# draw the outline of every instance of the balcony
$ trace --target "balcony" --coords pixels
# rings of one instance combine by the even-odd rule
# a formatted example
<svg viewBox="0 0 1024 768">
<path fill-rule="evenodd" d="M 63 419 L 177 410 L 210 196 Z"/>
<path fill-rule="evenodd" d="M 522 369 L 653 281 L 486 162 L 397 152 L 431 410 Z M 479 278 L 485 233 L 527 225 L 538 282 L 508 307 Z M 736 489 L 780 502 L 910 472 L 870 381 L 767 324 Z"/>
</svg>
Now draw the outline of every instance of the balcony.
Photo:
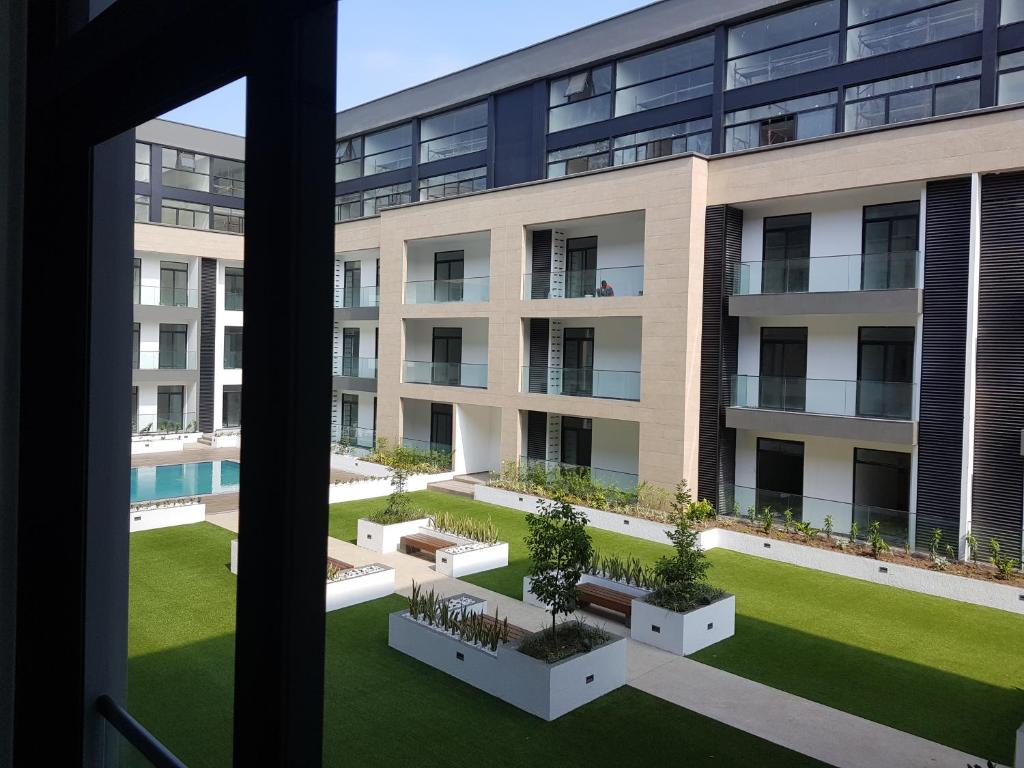
<svg viewBox="0 0 1024 768">
<path fill-rule="evenodd" d="M 405 360 L 403 383 L 424 384 L 472 388 L 487 388 L 487 364 L 481 364 L 417 361 Z"/>
<path fill-rule="evenodd" d="M 480 277 L 439 280 L 422 280 L 405 283 L 405 304 L 434 304 L 460 302 L 487 302 L 489 298 L 489 276 Z"/>
<path fill-rule="evenodd" d="M 346 447 L 369 451 L 373 450 L 375 446 L 375 433 L 373 429 L 364 428 L 353 425 L 343 424 L 332 428 L 332 442 Z"/>
<path fill-rule="evenodd" d="M 871 524 L 878 522 L 881 535 L 893 546 L 902 546 L 907 542 L 909 527 L 909 512 L 859 504 L 804 496 L 735 485 L 726 485 L 722 488 L 719 508 L 722 514 L 744 517 L 748 517 L 751 507 L 757 513 L 769 507 L 777 521 L 784 520 L 784 510 L 791 510 L 795 522 L 807 521 L 815 528 L 823 528 L 826 516 L 831 516 L 834 534 L 841 537 L 848 535 L 852 523 L 856 521 L 861 537 L 865 536 Z"/>
<path fill-rule="evenodd" d="M 909 382 L 859 381 L 766 377 L 739 375 L 731 378 L 729 406 L 727 410 L 727 426 L 742 429 L 905 444 L 916 443 L 916 424 L 913 420 L 914 384 Z"/>
<path fill-rule="evenodd" d="M 199 291 L 195 289 L 177 288 L 135 284 L 133 288 L 134 318 L 136 322 L 179 322 L 199 319 Z"/>
<path fill-rule="evenodd" d="M 731 316 L 778 316 L 812 314 L 916 314 L 921 312 L 922 294 L 920 288 L 919 251 L 808 257 L 742 262 L 729 306 Z"/>
<path fill-rule="evenodd" d="M 334 306 L 336 309 L 375 308 L 379 306 L 379 286 L 356 287 L 348 286 L 335 292 Z"/>
<path fill-rule="evenodd" d="M 555 488 L 570 484 L 578 478 L 588 478 L 598 483 L 625 491 L 631 491 L 639 485 L 639 478 L 637 474 L 602 468 L 595 466 L 584 466 L 563 462 L 529 458 L 522 455 L 519 459 L 520 472 L 533 480 L 535 485 Z M 540 482 L 542 477 L 547 478 Z"/>
<path fill-rule="evenodd" d="M 438 442 L 407 437 L 403 437 L 402 442 L 403 448 L 423 454 L 430 454 L 430 459 L 431 463 L 450 468 L 452 466 L 453 454 L 452 446 L 448 443 Z"/>
<path fill-rule="evenodd" d="M 522 366 L 521 391 L 525 393 L 545 394 L 636 401 L 640 401 L 640 371 L 601 370 L 592 368 L 555 368 Z"/>
<path fill-rule="evenodd" d="M 522 296 L 524 300 L 546 299 L 632 297 L 643 295 L 644 265 L 530 273 L 524 275 Z"/>
<path fill-rule="evenodd" d="M 336 356 L 333 359 L 333 369 L 334 385 L 336 389 L 372 392 L 376 392 L 377 370 L 377 358 L 371 358 Z"/>
<path fill-rule="evenodd" d="M 133 358 L 133 370 L 197 370 L 197 354 L 195 350 L 182 351 L 172 350 L 160 350 L 156 351 L 138 351 Z"/>
</svg>

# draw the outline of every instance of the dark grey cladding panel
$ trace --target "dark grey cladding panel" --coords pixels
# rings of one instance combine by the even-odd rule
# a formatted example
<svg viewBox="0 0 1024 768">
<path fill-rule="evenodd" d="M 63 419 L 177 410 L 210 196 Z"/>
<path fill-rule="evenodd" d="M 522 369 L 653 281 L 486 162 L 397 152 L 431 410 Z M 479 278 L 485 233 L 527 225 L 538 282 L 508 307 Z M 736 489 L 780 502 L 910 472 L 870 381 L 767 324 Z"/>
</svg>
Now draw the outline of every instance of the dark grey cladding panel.
<svg viewBox="0 0 1024 768">
<path fill-rule="evenodd" d="M 729 314 L 734 317 L 760 317 L 808 315 L 895 314 L 919 314 L 922 306 L 922 291 L 917 288 L 896 290 L 853 291 L 809 293 L 734 295 L 729 298 Z"/>
<path fill-rule="evenodd" d="M 200 324 L 199 359 L 198 425 L 201 432 L 210 433 L 215 429 L 214 418 L 215 347 L 216 341 L 216 307 L 217 259 L 203 258 L 201 262 L 200 283 Z"/>
<path fill-rule="evenodd" d="M 132 371 L 132 386 L 143 384 L 158 384 L 170 385 L 175 384 L 190 385 L 200 381 L 200 373 L 194 369 L 141 369 Z"/>
<path fill-rule="evenodd" d="M 369 306 L 367 307 L 346 307 L 334 309 L 334 319 L 337 321 L 379 320 L 379 306 Z"/>
<path fill-rule="evenodd" d="M 943 543 L 957 547 L 960 514 L 963 453 L 964 396 L 970 232 L 971 178 L 958 178 L 928 183 L 927 189 L 923 315 L 916 520 L 916 547 L 926 549 L 936 528 L 943 530 Z"/>
<path fill-rule="evenodd" d="M 133 307 L 133 318 L 135 322 L 180 323 L 186 323 L 200 319 L 200 309 L 195 307 L 166 306 L 158 305 L 146 305 L 138 304 Z"/>
<path fill-rule="evenodd" d="M 335 375 L 333 378 L 333 386 L 335 390 L 353 391 L 362 392 L 377 392 L 377 380 L 374 378 L 364 378 L 360 377 Z"/>
<path fill-rule="evenodd" d="M 726 412 L 726 423 L 729 427 L 743 430 L 852 440 L 866 442 L 877 442 L 912 446 L 917 440 L 917 424 L 912 421 L 865 418 L 764 409 L 728 408 Z"/>
<path fill-rule="evenodd" d="M 1024 173 L 1014 173 L 983 177 L 981 195 L 980 281 L 979 287 L 975 403 L 974 464 L 971 527 L 984 555 L 988 558 L 990 538 L 998 538 L 1003 552 L 1020 561 L 1021 553 L 1024 500 L 1024 462 L 1021 458 L 1021 431 L 1024 426 Z"/>
</svg>

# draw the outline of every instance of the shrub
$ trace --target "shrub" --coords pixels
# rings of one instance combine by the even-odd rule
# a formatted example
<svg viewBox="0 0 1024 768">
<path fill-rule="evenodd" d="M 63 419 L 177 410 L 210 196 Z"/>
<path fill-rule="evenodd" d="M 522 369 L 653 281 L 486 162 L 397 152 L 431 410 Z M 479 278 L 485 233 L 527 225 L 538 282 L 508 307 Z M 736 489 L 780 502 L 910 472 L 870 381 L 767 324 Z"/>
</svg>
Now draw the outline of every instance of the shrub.
<svg viewBox="0 0 1024 768">
<path fill-rule="evenodd" d="M 855 544 L 858 540 L 859 532 L 859 526 L 856 521 L 852 521 L 851 524 L 849 534 L 850 542 Z"/>
<path fill-rule="evenodd" d="M 792 532 L 794 525 L 794 516 L 791 508 L 787 508 L 783 511 L 784 527 L 785 531 L 788 533 Z"/>
<path fill-rule="evenodd" d="M 376 443 L 374 451 L 366 457 L 367 461 L 376 463 L 396 469 L 402 469 L 411 474 L 424 473 L 434 474 L 448 471 L 451 467 L 452 457 L 451 453 L 396 446 L 392 447 L 386 439 L 380 438 Z"/>
<path fill-rule="evenodd" d="M 774 525 L 774 515 L 770 505 L 763 508 L 759 518 L 762 530 L 769 538 Z"/>
<path fill-rule="evenodd" d="M 999 578 L 1008 579 L 1011 575 L 1017 564 L 1015 559 L 1003 556 L 1000 551 L 1000 545 L 998 539 L 992 538 L 990 541 L 990 546 L 992 553 L 990 561 L 996 568 L 999 574 Z"/>
<path fill-rule="evenodd" d="M 507 617 L 500 620 L 497 609 L 493 617 L 463 609 L 459 610 L 453 609 L 447 598 L 436 594 L 433 589 L 423 595 L 421 586 L 413 580 L 410 597 L 408 599 L 408 610 L 411 618 L 439 628 L 467 643 L 483 646 L 495 653 L 499 643 L 508 643 L 510 634 Z"/>
<path fill-rule="evenodd" d="M 700 607 L 709 605 L 725 596 L 725 591 L 706 583 L 699 583 L 687 585 L 677 583 L 664 585 L 646 597 L 646 602 L 661 608 L 675 612 L 684 613 Z"/>
<path fill-rule="evenodd" d="M 588 652 L 609 642 L 613 638 L 609 633 L 578 620 L 565 622 L 553 629 L 536 633 L 527 637 L 519 644 L 518 651 L 547 663 L 554 663 L 582 652 Z"/>
<path fill-rule="evenodd" d="M 815 538 L 819 532 L 819 529 L 815 528 L 807 521 L 803 521 L 799 522 L 795 522 L 794 525 L 795 530 L 807 538 Z"/>
<path fill-rule="evenodd" d="M 434 528 L 443 532 L 480 542 L 492 544 L 498 541 L 497 528 L 489 516 L 486 521 L 481 521 L 468 517 L 459 517 L 443 511 L 434 514 L 432 519 Z"/>
<path fill-rule="evenodd" d="M 834 524 L 832 515 L 827 515 L 824 520 L 824 530 L 827 540 L 831 541 L 833 533 L 833 524 Z"/>
<path fill-rule="evenodd" d="M 675 529 L 666 533 L 675 550 L 673 557 L 662 556 L 655 565 L 655 572 L 667 585 L 676 584 L 691 586 L 706 579 L 706 574 L 711 565 L 699 544 L 697 532 L 690 528 L 690 521 L 684 513 L 677 514 Z"/>
<path fill-rule="evenodd" d="M 890 551 L 890 546 L 883 538 L 880 533 L 880 523 L 876 521 L 870 524 L 868 538 L 870 544 L 873 557 L 878 558 L 883 554 Z"/>
<path fill-rule="evenodd" d="M 664 581 L 653 566 L 646 566 L 633 556 L 629 556 L 624 560 L 615 554 L 604 556 L 595 550 L 586 569 L 587 573 L 647 589 L 654 589 L 663 585 Z"/>
<path fill-rule="evenodd" d="M 421 510 L 413 506 L 406 489 L 408 473 L 403 469 L 396 467 L 393 471 L 390 481 L 393 489 L 387 500 L 385 507 L 368 515 L 367 519 L 373 522 L 384 525 L 398 523 L 416 519 L 424 516 Z"/>
<path fill-rule="evenodd" d="M 932 537 L 929 547 L 930 553 L 933 559 L 938 558 L 942 537 L 942 530 L 938 528 L 933 530 Z"/>
<path fill-rule="evenodd" d="M 973 533 L 967 532 L 965 539 L 965 543 L 968 550 L 970 560 L 977 561 L 978 542 Z"/>
</svg>

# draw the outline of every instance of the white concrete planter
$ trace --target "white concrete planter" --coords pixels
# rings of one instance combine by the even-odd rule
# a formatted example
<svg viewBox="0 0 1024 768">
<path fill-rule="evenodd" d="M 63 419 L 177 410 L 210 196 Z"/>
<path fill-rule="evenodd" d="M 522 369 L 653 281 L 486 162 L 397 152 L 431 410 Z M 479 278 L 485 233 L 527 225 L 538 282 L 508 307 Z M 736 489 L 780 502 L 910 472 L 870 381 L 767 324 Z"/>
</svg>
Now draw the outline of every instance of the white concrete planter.
<svg viewBox="0 0 1024 768">
<path fill-rule="evenodd" d="M 643 599 L 633 599 L 630 638 L 679 655 L 688 655 L 734 635 L 735 629 L 735 596 L 729 595 L 721 600 L 685 613 L 679 613 L 654 606 Z"/>
<path fill-rule="evenodd" d="M 580 579 L 579 584 L 593 583 L 611 588 L 629 595 L 635 598 L 643 599 L 650 592 L 648 590 L 591 574 L 583 574 Z M 529 591 L 533 580 L 530 576 L 524 576 L 523 581 L 523 602 L 548 610 L 550 606 L 542 602 Z"/>
<path fill-rule="evenodd" d="M 233 433 L 215 434 L 211 441 L 211 447 L 216 448 L 235 448 L 240 447 L 240 433 L 237 432 Z"/>
<path fill-rule="evenodd" d="M 142 531 L 191 524 L 205 521 L 205 504 L 199 503 L 187 503 L 175 506 L 169 505 L 144 507 L 131 509 L 129 514 L 130 532 Z"/>
<path fill-rule="evenodd" d="M 398 551 L 401 537 L 420 533 L 422 529 L 428 528 L 430 524 L 429 518 L 421 518 L 404 522 L 387 525 L 383 525 L 364 519 L 357 519 L 357 545 L 378 553 L 389 553 Z"/>
<path fill-rule="evenodd" d="M 388 477 L 381 478 L 370 478 L 349 482 L 333 484 L 329 487 L 329 504 L 339 503 L 386 496 L 390 494 L 393 489 Z"/>
<path fill-rule="evenodd" d="M 435 568 L 437 572 L 453 578 L 469 575 L 508 566 L 508 542 L 498 542 L 490 544 L 478 542 L 471 542 L 436 551 Z M 439 533 L 432 529 L 431 534 Z"/>
<path fill-rule="evenodd" d="M 624 685 L 626 677 L 626 640 L 618 637 L 591 652 L 577 655 L 554 664 L 548 664 L 521 653 L 511 644 L 498 646 L 496 653 L 467 643 L 411 618 L 405 610 L 389 615 L 389 646 L 544 720 L 551 721 Z M 481 610 L 486 611 L 486 603 L 481 603 Z"/>
<path fill-rule="evenodd" d="M 237 575 L 238 573 L 238 539 L 232 539 L 230 546 L 230 573 Z"/>
<path fill-rule="evenodd" d="M 394 593 L 395 585 L 395 570 L 388 566 L 376 563 L 365 566 L 357 567 L 344 571 L 337 580 L 326 582 L 326 597 L 325 608 L 327 612 L 387 596 Z"/>
<path fill-rule="evenodd" d="M 131 454 L 136 455 L 180 451 L 184 450 L 185 444 L 194 443 L 199 439 L 200 433 L 183 433 L 176 434 L 133 435 L 131 439 Z"/>
<path fill-rule="evenodd" d="M 389 477 L 392 471 L 389 467 L 369 462 L 351 454 L 338 454 L 332 453 L 330 459 L 331 468 L 369 477 Z"/>
</svg>

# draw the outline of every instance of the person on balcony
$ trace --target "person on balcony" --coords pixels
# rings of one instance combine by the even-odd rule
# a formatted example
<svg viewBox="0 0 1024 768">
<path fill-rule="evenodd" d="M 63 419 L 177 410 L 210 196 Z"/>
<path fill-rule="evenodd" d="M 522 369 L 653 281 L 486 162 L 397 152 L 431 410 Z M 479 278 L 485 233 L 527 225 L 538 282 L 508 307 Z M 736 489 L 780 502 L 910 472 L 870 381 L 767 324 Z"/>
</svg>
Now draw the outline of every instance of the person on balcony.
<svg viewBox="0 0 1024 768">
<path fill-rule="evenodd" d="M 598 297 L 610 297 L 615 295 L 613 287 L 605 280 L 602 280 L 599 287 L 598 292 Z"/>
</svg>

